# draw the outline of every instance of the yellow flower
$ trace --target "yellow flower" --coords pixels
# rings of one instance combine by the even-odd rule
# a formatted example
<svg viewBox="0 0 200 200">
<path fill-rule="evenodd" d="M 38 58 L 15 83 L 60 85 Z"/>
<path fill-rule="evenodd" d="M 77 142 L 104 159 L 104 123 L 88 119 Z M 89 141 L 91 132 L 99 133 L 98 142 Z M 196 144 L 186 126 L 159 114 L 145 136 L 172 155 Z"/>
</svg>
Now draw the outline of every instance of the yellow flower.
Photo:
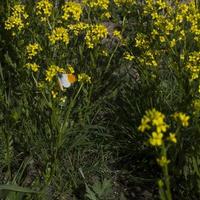
<svg viewBox="0 0 200 200">
<path fill-rule="evenodd" d="M 45 87 L 45 83 L 46 82 L 42 81 L 37 84 L 37 88 L 40 90 L 43 90 Z"/>
<path fill-rule="evenodd" d="M 68 33 L 66 29 L 62 27 L 57 27 L 59 28 L 55 28 L 49 36 L 49 39 L 52 44 L 54 44 L 58 41 L 62 41 L 63 42 L 67 45 L 69 42 L 69 37 Z"/>
<path fill-rule="evenodd" d="M 185 114 L 181 112 L 177 112 L 173 114 L 174 119 L 176 120 L 180 120 L 181 123 L 183 127 L 187 127 L 189 124 L 189 119 L 190 117 Z"/>
<path fill-rule="evenodd" d="M 51 93 L 53 98 L 57 98 L 56 97 L 58 94 L 58 92 L 52 90 Z"/>
<path fill-rule="evenodd" d="M 151 136 L 149 139 L 149 143 L 153 146 L 161 146 L 163 143 L 163 133 L 165 133 L 167 131 L 168 125 L 164 122 L 165 116 L 160 112 L 154 109 L 150 110 L 147 110 L 145 114 L 141 120 L 141 123 L 139 127 L 138 128 L 139 131 L 144 132 L 153 129 L 153 131 Z"/>
<path fill-rule="evenodd" d="M 160 36 L 159 38 L 161 43 L 164 43 L 166 40 L 164 36 Z"/>
<path fill-rule="evenodd" d="M 62 17 L 62 19 L 67 20 L 70 18 L 76 21 L 79 21 L 81 16 L 82 12 L 81 4 L 80 3 L 72 2 L 65 2 L 65 3 L 62 8 L 62 9 L 64 13 Z"/>
<path fill-rule="evenodd" d="M 57 75 L 59 73 L 63 73 L 64 71 L 64 69 L 59 67 L 55 65 L 52 65 L 49 67 L 48 68 L 46 71 L 46 80 L 50 82 L 51 80 L 52 82 L 53 77 Z"/>
<path fill-rule="evenodd" d="M 39 16 L 41 21 L 44 22 L 46 22 L 48 18 L 48 16 L 49 18 L 52 12 L 53 6 L 53 4 L 48 0 L 39 0 L 36 4 L 36 15 L 38 15 Z"/>
<path fill-rule="evenodd" d="M 40 66 L 35 63 L 28 63 L 24 66 L 29 69 L 30 69 L 35 72 L 37 72 L 39 68 L 39 67 Z"/>
<path fill-rule="evenodd" d="M 94 48 L 95 45 L 99 43 L 102 39 L 107 37 L 108 33 L 107 29 L 104 25 L 100 24 L 95 24 L 97 25 L 91 25 L 89 29 L 86 34 L 85 38 L 86 44 L 88 47 L 89 48 Z"/>
<path fill-rule="evenodd" d="M 141 132 L 145 132 L 145 130 L 147 130 L 151 129 L 151 127 L 149 123 L 151 122 L 151 120 L 148 116 L 144 116 L 141 120 L 141 124 L 138 128 L 139 131 Z"/>
<path fill-rule="evenodd" d="M 200 99 L 197 99 L 193 100 L 193 101 L 192 105 L 193 103 L 193 107 L 195 111 L 193 112 L 198 112 L 196 113 L 200 112 Z"/>
<path fill-rule="evenodd" d="M 150 120 L 151 118 L 152 124 L 152 125 L 156 127 L 158 133 L 159 132 L 166 132 L 166 131 L 168 127 L 168 125 L 164 122 L 165 116 L 165 115 L 160 112 L 155 110 L 156 109 L 152 109 L 152 110 L 146 112 L 147 116 L 149 116 Z"/>
<path fill-rule="evenodd" d="M 193 52 L 189 55 L 189 60 L 186 66 L 186 68 L 189 72 L 191 77 L 190 76 L 190 81 L 192 81 L 198 78 L 199 77 L 200 69 L 200 51 L 198 52 L 195 51 Z"/>
<path fill-rule="evenodd" d="M 171 161 L 167 159 L 166 156 L 161 156 L 161 158 L 157 158 L 157 161 L 160 166 L 163 167 L 169 164 L 170 162 Z"/>
<path fill-rule="evenodd" d="M 101 16 L 101 19 L 110 19 L 111 17 L 111 13 L 109 12 L 103 12 Z"/>
<path fill-rule="evenodd" d="M 20 31 L 25 27 L 25 23 L 26 25 L 29 24 L 25 22 L 28 17 L 28 15 L 25 11 L 25 6 L 20 4 L 16 5 L 12 8 L 12 15 L 9 17 L 8 18 L 5 22 L 5 28 L 6 30 L 17 29 L 19 31 Z M 13 34 L 14 35 L 15 35 L 14 31 Z"/>
<path fill-rule="evenodd" d="M 89 76 L 85 73 L 80 73 L 82 74 L 78 74 L 78 81 L 80 82 L 84 82 L 91 83 L 91 77 Z"/>
<path fill-rule="evenodd" d="M 170 42 L 170 47 L 173 48 L 176 44 L 176 40 L 174 39 L 173 38 Z"/>
<path fill-rule="evenodd" d="M 135 57 L 129 53 L 127 52 L 126 51 L 123 55 L 123 58 L 127 60 L 132 61 Z"/>
<path fill-rule="evenodd" d="M 75 72 L 74 68 L 70 65 L 67 66 L 69 71 L 71 74 L 75 73 Z"/>
<path fill-rule="evenodd" d="M 37 55 L 38 52 L 42 50 L 41 46 L 37 43 L 32 43 L 34 44 L 30 44 L 26 46 L 26 50 L 28 55 L 28 59 L 33 59 L 31 58 L 35 56 L 36 55 Z"/>
<path fill-rule="evenodd" d="M 86 30 L 89 26 L 89 25 L 83 22 L 80 22 L 76 24 L 72 24 L 68 25 L 68 29 L 74 33 L 74 35 L 78 36 L 82 31 Z"/>
<path fill-rule="evenodd" d="M 113 31 L 113 36 L 119 39 L 120 40 L 122 40 L 122 36 L 120 31 L 116 30 Z"/>
<path fill-rule="evenodd" d="M 60 99 L 61 103 L 65 103 L 66 99 L 66 95 L 65 97 L 61 97 Z"/>
<path fill-rule="evenodd" d="M 174 133 L 170 133 L 168 139 L 170 141 L 174 143 L 177 143 L 176 135 Z"/>
<path fill-rule="evenodd" d="M 107 50 L 102 50 L 102 56 L 103 56 L 107 57 L 109 54 Z"/>
<path fill-rule="evenodd" d="M 135 47 L 146 49 L 149 47 L 149 39 L 148 41 L 147 36 L 142 33 L 137 33 L 135 40 Z"/>
<path fill-rule="evenodd" d="M 142 55 L 143 56 L 139 58 L 139 60 L 141 64 L 146 66 L 149 67 L 157 67 L 158 65 L 157 61 L 156 60 L 154 54 L 157 52 L 149 50 L 145 51 L 145 49 Z"/>
<path fill-rule="evenodd" d="M 163 142 L 162 137 L 163 139 L 163 134 L 161 133 L 153 132 L 151 138 L 150 136 L 149 143 L 153 146 L 161 146 Z"/>
</svg>

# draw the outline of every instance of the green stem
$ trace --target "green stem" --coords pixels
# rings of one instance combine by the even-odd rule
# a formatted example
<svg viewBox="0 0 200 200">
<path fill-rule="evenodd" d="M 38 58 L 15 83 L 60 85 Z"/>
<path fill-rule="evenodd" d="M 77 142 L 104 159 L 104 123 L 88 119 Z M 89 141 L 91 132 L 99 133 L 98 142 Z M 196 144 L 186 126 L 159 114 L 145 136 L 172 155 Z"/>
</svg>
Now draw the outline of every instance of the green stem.
<svg viewBox="0 0 200 200">
<path fill-rule="evenodd" d="M 114 55 L 116 52 L 120 44 L 120 41 L 119 41 L 116 46 L 114 50 L 109 59 L 108 63 L 106 67 L 105 72 L 108 72 L 106 71 L 110 68 L 109 67 Z M 124 25 L 125 24 L 126 16 L 123 17 L 122 27 L 123 27 L 122 32 L 122 34 L 125 28 Z"/>
<path fill-rule="evenodd" d="M 113 57 L 119 46 L 120 42 L 119 41 L 115 48 L 112 54 L 111 55 L 105 70 L 106 73 L 107 71 L 108 70 Z"/>
<path fill-rule="evenodd" d="M 166 196 L 166 200 L 172 200 L 170 185 L 170 178 L 168 168 L 168 164 L 167 164 L 162 167 L 164 178 L 164 182 L 166 189 L 166 193 L 165 191 Z M 162 156 L 166 157 L 167 159 L 167 153 L 165 145 L 163 143 L 162 148 Z"/>
<path fill-rule="evenodd" d="M 69 105 L 69 107 L 67 111 L 65 116 L 64 121 L 59 132 L 59 138 L 58 143 L 60 146 L 60 143 L 63 133 L 65 130 L 67 126 L 69 118 L 70 113 L 72 109 L 79 94 L 83 86 L 83 84 L 82 82 L 77 92 L 74 97 L 71 101 Z"/>
<path fill-rule="evenodd" d="M 166 189 L 166 192 L 167 200 L 172 200 L 171 192 L 170 185 L 170 179 L 168 171 L 168 165 L 165 165 L 163 170 L 164 172 L 164 177 Z"/>
</svg>

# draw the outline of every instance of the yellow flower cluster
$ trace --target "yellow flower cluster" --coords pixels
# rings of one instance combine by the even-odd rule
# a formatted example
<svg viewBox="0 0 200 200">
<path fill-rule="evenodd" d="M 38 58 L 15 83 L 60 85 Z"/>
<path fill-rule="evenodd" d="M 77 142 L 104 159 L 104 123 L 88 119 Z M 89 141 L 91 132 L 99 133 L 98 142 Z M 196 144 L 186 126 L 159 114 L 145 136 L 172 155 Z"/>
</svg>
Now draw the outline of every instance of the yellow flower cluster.
<svg viewBox="0 0 200 200">
<path fill-rule="evenodd" d="M 145 37 L 147 36 L 141 33 L 137 33 L 135 40 L 135 47 L 146 49 L 149 47 L 149 40 Z"/>
<path fill-rule="evenodd" d="M 46 22 L 48 18 L 49 17 L 50 17 L 52 12 L 53 6 L 53 4 L 48 0 L 39 0 L 36 4 L 36 16 L 37 14 L 40 18 L 42 22 Z"/>
<path fill-rule="evenodd" d="M 85 73 L 80 73 L 82 74 L 78 74 L 78 81 L 81 82 L 91 83 L 91 77 L 89 76 Z"/>
<path fill-rule="evenodd" d="M 195 114 L 199 114 L 200 112 L 200 99 L 197 99 L 193 100 L 193 104 L 192 102 L 194 111 L 193 113 Z"/>
<path fill-rule="evenodd" d="M 142 33 L 138 33 L 136 36 L 135 41 L 135 47 L 137 47 L 141 49 L 142 51 L 142 53 L 138 60 L 139 60 L 139 62 L 143 65 L 147 66 L 148 67 L 157 67 L 158 65 L 157 61 L 156 60 L 156 51 L 152 50 L 151 51 L 150 44 L 150 39 L 146 38 L 148 37 Z"/>
<path fill-rule="evenodd" d="M 196 79 L 199 78 L 200 68 L 200 52 L 192 52 L 189 56 L 189 60 L 186 66 L 186 67 L 189 71 L 191 75 L 191 81 Z"/>
<path fill-rule="evenodd" d="M 19 5 L 15 5 L 12 9 L 12 15 L 9 17 L 8 18 L 5 22 L 5 28 L 6 30 L 10 30 L 15 28 L 19 31 L 21 31 L 25 26 L 25 24 L 27 25 L 29 23 L 25 23 L 26 22 L 24 21 L 28 18 L 28 14 L 25 11 L 25 6 L 23 5 L 17 4 Z M 14 31 L 13 34 L 14 35 L 15 35 Z"/>
<path fill-rule="evenodd" d="M 162 167 L 163 167 L 169 164 L 170 162 L 171 161 L 167 159 L 166 156 L 161 156 L 161 158 L 157 158 L 157 163 Z"/>
<path fill-rule="evenodd" d="M 173 114 L 173 116 L 176 121 L 179 120 L 181 123 L 183 127 L 187 127 L 189 124 L 189 118 L 191 118 L 184 113 L 180 112 L 177 112 Z"/>
<path fill-rule="evenodd" d="M 108 33 L 107 29 L 104 25 L 100 24 L 95 24 L 97 25 L 91 25 L 89 29 L 86 34 L 85 38 L 86 44 L 88 47 L 89 48 L 94 48 L 95 45 L 99 43 L 102 39 L 107 37 Z"/>
<path fill-rule="evenodd" d="M 72 31 L 74 34 L 74 35 L 78 36 L 82 31 L 86 30 L 89 26 L 89 24 L 82 22 L 80 22 L 76 24 L 72 24 L 68 25 L 68 29 Z"/>
<path fill-rule="evenodd" d="M 103 20 L 106 19 L 110 19 L 111 17 L 111 13 L 107 11 L 102 13 L 100 18 Z"/>
<path fill-rule="evenodd" d="M 35 63 L 28 63 L 24 66 L 29 69 L 30 69 L 35 72 L 37 72 L 39 68 L 39 67 L 40 66 Z"/>
<path fill-rule="evenodd" d="M 113 36 L 119 39 L 120 40 L 122 40 L 122 35 L 120 31 L 116 30 L 113 31 Z"/>
<path fill-rule="evenodd" d="M 149 139 L 149 143 L 153 146 L 161 146 L 163 143 L 163 134 L 160 132 L 152 132 L 152 135 Z"/>
<path fill-rule="evenodd" d="M 191 25 L 191 32 L 195 35 L 194 39 L 197 41 L 199 41 L 200 33 L 199 20 L 200 22 L 200 15 L 198 6 L 194 5 L 196 4 L 195 1 L 191 1 L 188 5 L 187 8 L 186 12 L 185 10 L 187 20 Z"/>
<path fill-rule="evenodd" d="M 132 61 L 135 57 L 128 52 L 126 52 L 123 54 L 123 58 L 127 60 Z"/>
<path fill-rule="evenodd" d="M 67 45 L 69 42 L 69 36 L 67 31 L 68 30 L 62 27 L 57 27 L 59 28 L 55 28 L 52 32 L 50 36 L 49 34 L 49 39 L 52 44 L 54 44 L 58 41 L 62 41 L 63 42 Z"/>
<path fill-rule="evenodd" d="M 157 67 L 158 65 L 157 60 L 156 62 L 156 58 L 154 54 L 156 54 L 156 52 L 151 50 L 148 50 L 143 52 L 141 57 L 139 58 L 139 62 L 143 65 L 149 67 Z"/>
<path fill-rule="evenodd" d="M 121 6 L 128 5 L 128 6 L 132 5 L 136 3 L 136 0 L 114 0 L 114 2 L 118 7 Z"/>
<path fill-rule="evenodd" d="M 62 19 L 67 20 L 70 18 L 71 19 L 76 20 L 74 21 L 79 21 L 81 16 L 82 12 L 81 4 L 80 3 L 72 2 L 65 2 L 65 3 L 62 8 L 62 9 L 64 13 L 62 17 Z"/>
<path fill-rule="evenodd" d="M 141 121 L 141 125 L 138 128 L 139 131 L 144 132 L 147 130 L 149 130 L 152 128 L 154 128 L 156 130 L 152 132 L 152 136 L 150 137 L 149 141 L 152 146 L 158 146 L 162 145 L 163 141 L 162 139 L 163 137 L 163 133 L 165 133 L 167 131 L 168 125 L 164 122 L 165 116 L 160 112 L 154 109 L 146 111 L 146 112 L 144 116 Z"/>
<path fill-rule="evenodd" d="M 91 8 L 96 8 L 94 9 L 100 8 L 106 10 L 108 9 L 109 4 L 109 0 L 83 0 L 82 3 L 90 7 Z"/>
<path fill-rule="evenodd" d="M 145 15 L 150 14 L 151 14 L 153 18 L 153 15 L 156 16 L 157 16 L 156 13 L 157 11 L 161 11 L 165 10 L 166 13 L 171 12 L 171 10 L 172 10 L 170 5 L 169 2 L 168 2 L 165 0 L 155 0 L 157 1 L 151 0 L 146 0 L 145 2 L 144 13 Z M 154 17 L 155 18 L 157 17 Z"/>
<path fill-rule="evenodd" d="M 64 69 L 59 67 L 55 65 L 52 65 L 49 67 L 48 68 L 46 71 L 46 80 L 50 82 L 51 80 L 52 82 L 53 77 L 57 75 L 59 73 L 63 73 L 64 71 Z"/>
<path fill-rule="evenodd" d="M 35 43 L 27 45 L 26 49 L 28 57 L 28 59 L 32 59 L 35 55 L 38 55 L 36 54 L 42 50 L 41 46 L 37 43 Z"/>
<path fill-rule="evenodd" d="M 183 3 L 180 3 L 178 7 L 178 11 L 176 16 L 176 20 L 178 23 L 182 23 L 184 19 L 185 19 L 188 14 L 188 8 L 189 8 L 187 4 Z"/>
</svg>

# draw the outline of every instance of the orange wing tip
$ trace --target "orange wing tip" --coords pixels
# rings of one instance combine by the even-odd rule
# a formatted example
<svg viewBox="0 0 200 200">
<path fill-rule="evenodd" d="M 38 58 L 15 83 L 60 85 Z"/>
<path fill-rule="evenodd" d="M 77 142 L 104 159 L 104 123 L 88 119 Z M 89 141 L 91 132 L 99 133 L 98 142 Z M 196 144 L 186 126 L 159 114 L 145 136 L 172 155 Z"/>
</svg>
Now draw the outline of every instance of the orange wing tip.
<svg viewBox="0 0 200 200">
<path fill-rule="evenodd" d="M 76 76 L 72 74 L 66 74 L 62 73 L 64 74 L 59 74 L 58 77 L 58 81 L 60 88 L 62 91 L 66 88 L 69 88 L 71 85 L 72 84 L 76 82 Z"/>
</svg>

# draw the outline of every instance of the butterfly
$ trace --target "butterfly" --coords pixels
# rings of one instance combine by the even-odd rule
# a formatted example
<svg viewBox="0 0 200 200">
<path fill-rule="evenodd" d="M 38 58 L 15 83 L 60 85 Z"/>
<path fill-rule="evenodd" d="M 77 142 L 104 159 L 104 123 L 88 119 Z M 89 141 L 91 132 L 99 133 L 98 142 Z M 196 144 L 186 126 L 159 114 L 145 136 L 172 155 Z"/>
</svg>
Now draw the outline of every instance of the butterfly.
<svg viewBox="0 0 200 200">
<path fill-rule="evenodd" d="M 60 88 L 62 91 L 67 88 L 69 88 L 72 84 L 76 82 L 76 76 L 74 74 L 70 73 L 71 74 L 63 73 L 61 74 L 59 74 L 58 77 L 58 81 Z"/>
</svg>

